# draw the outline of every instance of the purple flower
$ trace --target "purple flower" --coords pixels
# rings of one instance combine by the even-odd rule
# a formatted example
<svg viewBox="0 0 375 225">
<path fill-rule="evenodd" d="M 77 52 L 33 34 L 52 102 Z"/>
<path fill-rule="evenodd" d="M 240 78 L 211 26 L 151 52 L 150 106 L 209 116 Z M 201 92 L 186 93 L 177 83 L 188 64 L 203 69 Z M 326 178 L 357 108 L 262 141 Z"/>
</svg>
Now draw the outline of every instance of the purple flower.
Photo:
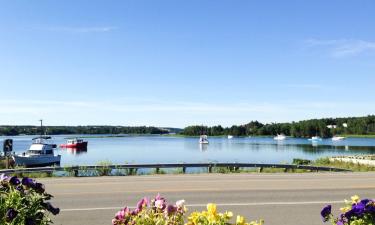
<svg viewBox="0 0 375 225">
<path fill-rule="evenodd" d="M 370 201 L 369 204 L 366 205 L 365 211 L 370 213 L 375 214 L 375 203 L 372 201 Z"/>
<path fill-rule="evenodd" d="M 17 190 L 22 193 L 24 193 L 24 190 L 22 186 L 17 186 L 16 189 Z"/>
<path fill-rule="evenodd" d="M 22 184 L 23 185 L 27 187 L 32 188 L 35 186 L 34 182 L 31 178 L 25 177 L 24 177 L 21 182 Z"/>
<path fill-rule="evenodd" d="M 328 221 L 331 214 L 331 205 L 328 205 L 326 206 L 322 209 L 321 214 L 323 221 L 323 222 L 327 222 Z"/>
<path fill-rule="evenodd" d="M 35 183 L 33 186 L 33 188 L 36 192 L 41 194 L 45 192 L 45 188 L 43 184 L 41 183 Z"/>
<path fill-rule="evenodd" d="M 336 224 L 337 225 L 344 225 L 344 222 L 342 220 L 338 220 Z"/>
<path fill-rule="evenodd" d="M 17 215 L 18 213 L 15 209 L 11 208 L 6 212 L 6 216 L 5 218 L 7 222 L 9 222 L 13 221 L 13 220 Z"/>
<path fill-rule="evenodd" d="M 43 203 L 41 204 L 43 207 L 54 215 L 55 215 L 59 214 L 60 210 L 61 209 L 53 207 L 51 203 L 47 202 L 48 203 Z"/>
<path fill-rule="evenodd" d="M 177 207 L 173 205 L 168 205 L 166 208 L 165 212 L 167 215 L 171 215 L 171 214 L 176 212 L 177 211 Z"/>
<path fill-rule="evenodd" d="M 11 177 L 11 179 L 9 181 L 9 183 L 15 186 L 16 186 L 20 184 L 20 180 L 15 176 Z"/>
<path fill-rule="evenodd" d="M 368 199 L 363 199 L 359 202 L 362 204 L 366 205 L 372 200 Z"/>
</svg>

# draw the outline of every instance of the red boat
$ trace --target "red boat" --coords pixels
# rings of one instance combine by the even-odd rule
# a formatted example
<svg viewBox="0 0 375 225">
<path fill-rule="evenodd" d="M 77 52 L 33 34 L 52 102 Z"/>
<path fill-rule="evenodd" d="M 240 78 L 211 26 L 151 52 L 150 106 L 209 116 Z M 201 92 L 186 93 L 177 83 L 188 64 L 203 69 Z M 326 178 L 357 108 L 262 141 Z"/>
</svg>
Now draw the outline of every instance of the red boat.
<svg viewBox="0 0 375 225">
<path fill-rule="evenodd" d="M 63 148 L 70 148 L 83 149 L 87 148 L 88 143 L 87 141 L 83 141 L 83 139 L 73 138 L 75 139 L 69 139 L 66 144 L 61 144 L 60 147 Z"/>
</svg>

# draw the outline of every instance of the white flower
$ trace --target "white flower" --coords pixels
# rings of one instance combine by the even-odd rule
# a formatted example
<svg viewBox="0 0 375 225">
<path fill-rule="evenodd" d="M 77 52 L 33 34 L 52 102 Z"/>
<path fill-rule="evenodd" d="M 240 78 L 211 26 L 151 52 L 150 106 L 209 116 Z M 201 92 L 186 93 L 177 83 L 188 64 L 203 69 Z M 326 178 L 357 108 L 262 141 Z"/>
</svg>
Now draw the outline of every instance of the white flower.
<svg viewBox="0 0 375 225">
<path fill-rule="evenodd" d="M 0 182 L 8 179 L 9 177 L 4 174 L 1 174 L 0 177 Z"/>
<path fill-rule="evenodd" d="M 180 200 L 176 202 L 176 206 L 179 208 L 183 208 L 184 204 L 185 204 L 185 200 Z"/>
</svg>

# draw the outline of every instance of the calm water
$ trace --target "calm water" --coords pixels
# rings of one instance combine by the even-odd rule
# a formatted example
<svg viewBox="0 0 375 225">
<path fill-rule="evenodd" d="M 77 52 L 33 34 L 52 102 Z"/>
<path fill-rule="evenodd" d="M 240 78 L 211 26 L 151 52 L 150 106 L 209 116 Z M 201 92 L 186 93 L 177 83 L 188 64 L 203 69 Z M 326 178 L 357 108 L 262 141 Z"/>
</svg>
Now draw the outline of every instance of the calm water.
<svg viewBox="0 0 375 225">
<path fill-rule="evenodd" d="M 87 138 L 88 142 L 88 147 L 87 151 L 76 151 L 64 149 L 59 149 L 55 152 L 62 155 L 61 165 L 95 165 L 100 161 L 107 160 L 115 164 L 134 163 L 165 163 L 188 162 L 241 162 L 264 163 L 288 163 L 292 162 L 293 158 L 314 159 L 326 156 L 330 156 L 356 154 L 375 154 L 375 139 L 363 138 L 351 138 L 335 143 L 328 139 L 313 145 L 308 139 L 294 138 L 290 138 L 284 141 L 274 141 L 273 138 L 257 137 L 238 138 L 230 139 L 219 137 L 213 137 L 209 138 L 210 144 L 202 146 L 198 144 L 198 138 L 190 138 L 159 136 L 130 136 L 128 137 L 100 138 Z M 18 153 L 25 151 L 31 143 L 32 136 L 19 136 L 14 138 L 14 150 Z M 67 135 L 62 136 L 53 136 L 53 142 L 59 145 L 66 142 Z M 2 147 L 2 141 L 9 137 L 0 137 L 0 143 Z"/>
</svg>

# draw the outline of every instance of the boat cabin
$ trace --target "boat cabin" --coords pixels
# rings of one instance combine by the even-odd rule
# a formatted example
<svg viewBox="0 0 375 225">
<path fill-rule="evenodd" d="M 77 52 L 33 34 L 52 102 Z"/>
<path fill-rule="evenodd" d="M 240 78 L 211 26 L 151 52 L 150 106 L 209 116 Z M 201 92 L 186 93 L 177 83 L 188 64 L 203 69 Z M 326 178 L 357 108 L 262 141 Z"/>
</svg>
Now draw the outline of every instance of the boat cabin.
<svg viewBox="0 0 375 225">
<path fill-rule="evenodd" d="M 53 149 L 56 146 L 48 143 L 46 143 L 46 139 L 50 139 L 48 138 L 35 138 L 26 153 L 26 154 L 31 155 L 39 155 L 50 154 L 54 154 Z"/>
<path fill-rule="evenodd" d="M 67 140 L 67 144 L 75 144 L 84 143 L 83 139 L 79 139 L 75 138 L 76 139 L 71 139 Z"/>
</svg>

